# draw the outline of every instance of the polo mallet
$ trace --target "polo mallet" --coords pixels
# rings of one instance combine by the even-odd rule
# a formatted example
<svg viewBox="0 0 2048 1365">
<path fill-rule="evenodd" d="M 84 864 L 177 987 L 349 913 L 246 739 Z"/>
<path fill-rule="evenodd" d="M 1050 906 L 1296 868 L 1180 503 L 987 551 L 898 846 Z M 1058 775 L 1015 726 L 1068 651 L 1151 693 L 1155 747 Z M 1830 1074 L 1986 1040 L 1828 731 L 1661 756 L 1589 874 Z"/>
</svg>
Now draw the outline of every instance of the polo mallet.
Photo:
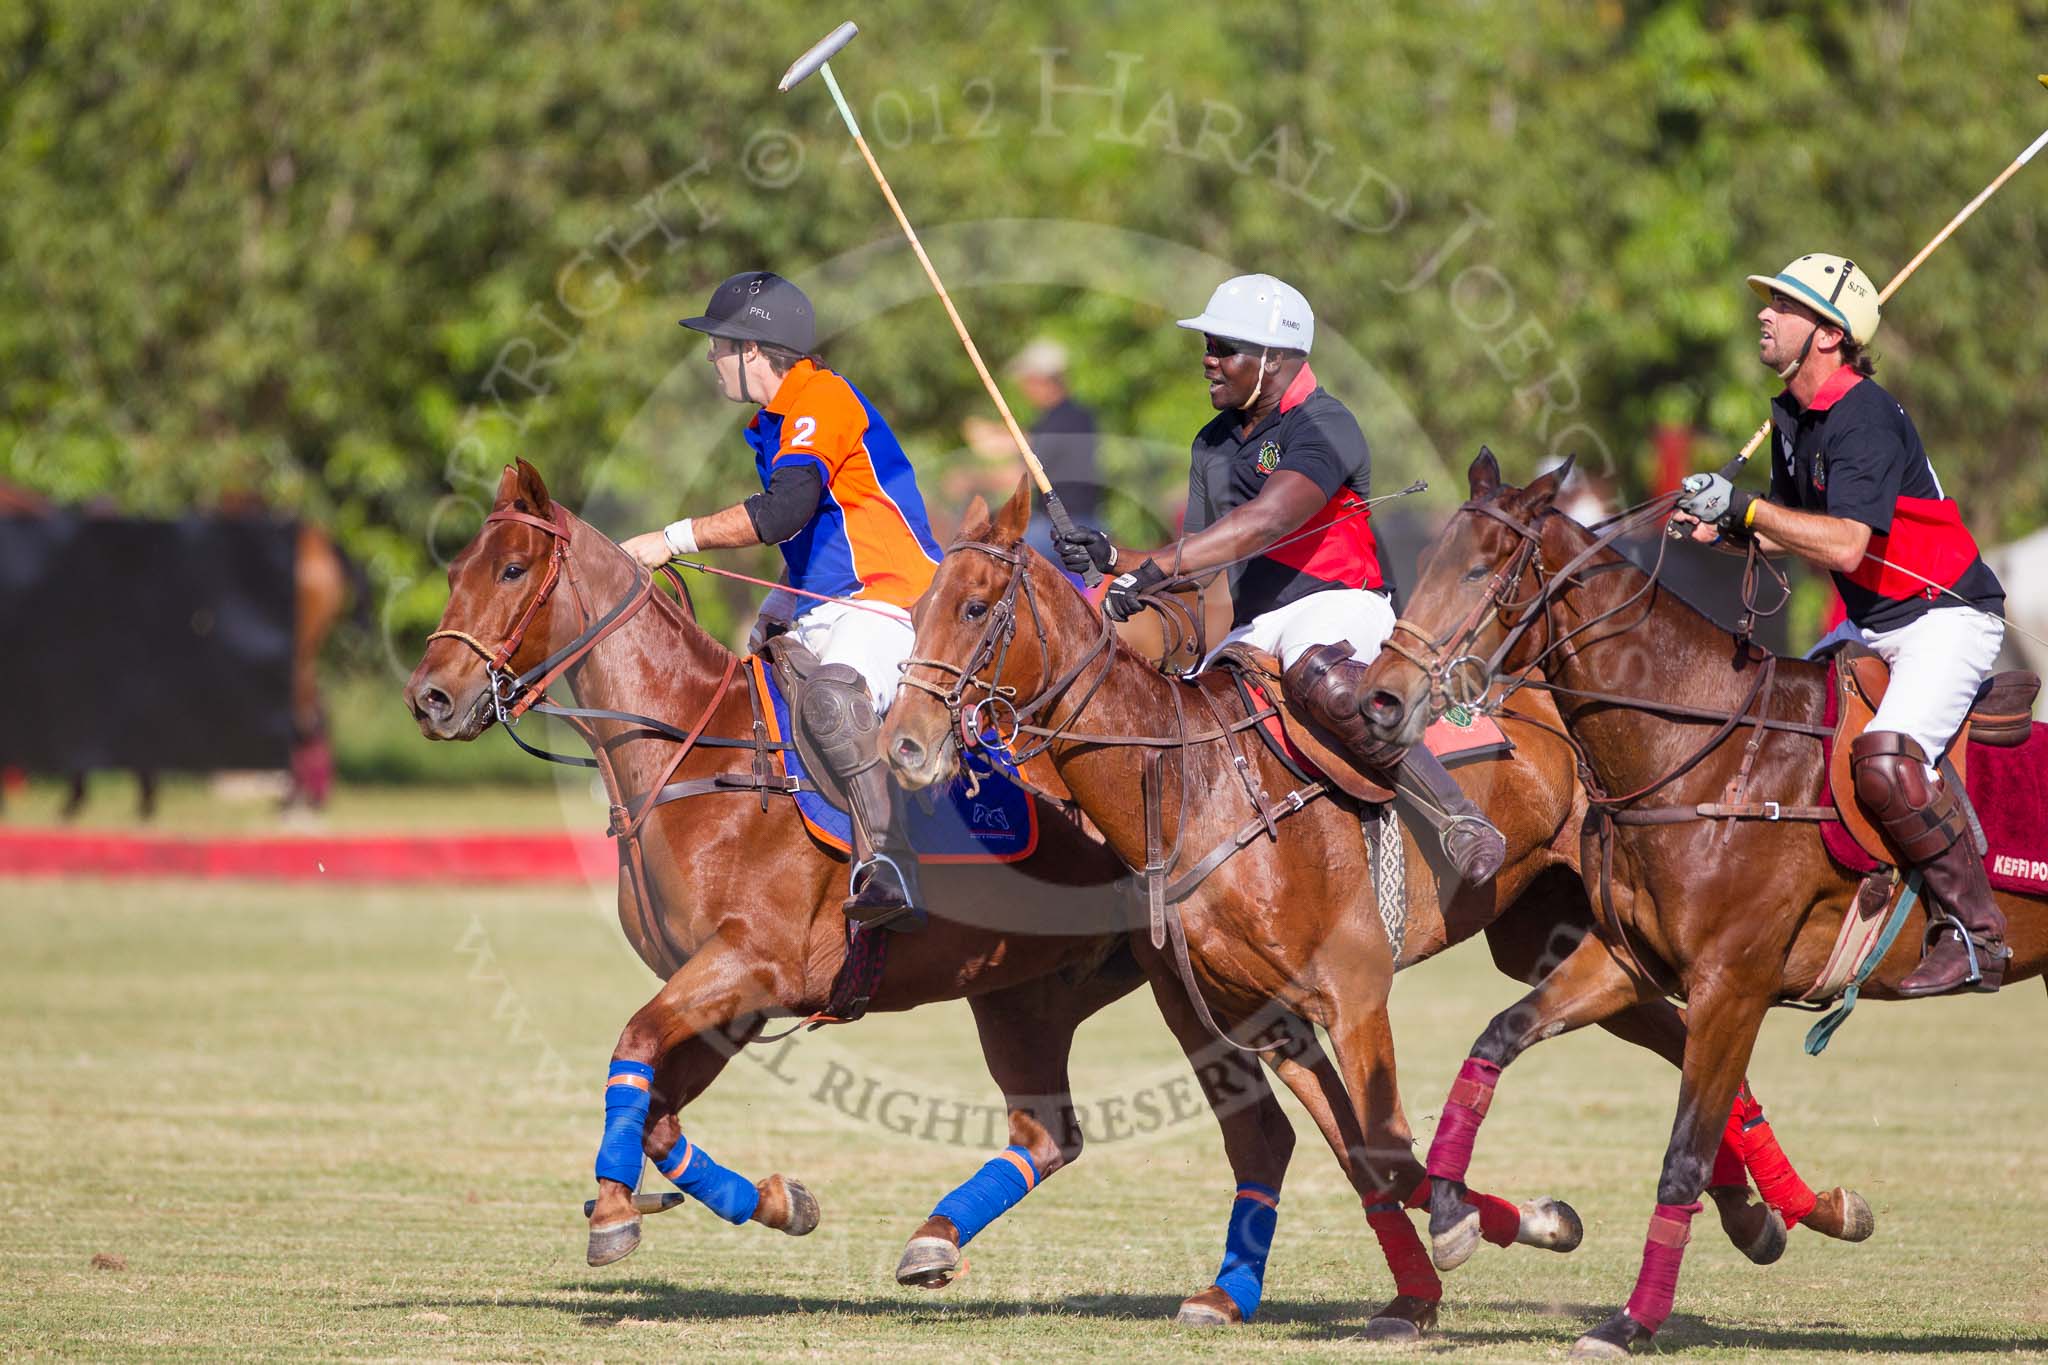
<svg viewBox="0 0 2048 1365">
<path fill-rule="evenodd" d="M 2020 169 L 2048 144 L 2048 131 L 2044 131 L 1992 181 L 1957 213 L 1879 292 L 1878 301 L 1880 308 L 1932 254 Z M 1721 472 L 1731 480 L 1763 442 L 1770 431 L 1771 423 L 1767 420 L 1752 436 L 1735 457 Z M 2044 87 L 2048 87 L 2048 73 L 2036 77 Z"/>
<path fill-rule="evenodd" d="M 959 338 L 1046 503 L 1047 511 L 1056 532 L 1065 535 L 1073 526 L 1059 496 L 983 360 L 960 315 L 865 140 L 856 119 L 829 66 L 829 61 L 859 33 L 856 24 L 847 20 L 792 63 L 778 84 L 778 91 L 787 92 L 814 73 L 820 74 L 848 131 L 939 298 Z M 1100 574 L 1091 569 L 1084 578 L 1091 588 L 1100 582 Z"/>
</svg>

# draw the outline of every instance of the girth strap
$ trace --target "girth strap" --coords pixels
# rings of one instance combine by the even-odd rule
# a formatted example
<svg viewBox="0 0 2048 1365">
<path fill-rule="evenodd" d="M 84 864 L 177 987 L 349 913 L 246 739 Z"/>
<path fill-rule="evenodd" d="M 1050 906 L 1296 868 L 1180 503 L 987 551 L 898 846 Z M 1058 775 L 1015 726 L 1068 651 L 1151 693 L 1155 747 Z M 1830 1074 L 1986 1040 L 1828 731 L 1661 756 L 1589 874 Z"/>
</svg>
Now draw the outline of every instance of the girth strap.
<svg viewBox="0 0 2048 1365">
<path fill-rule="evenodd" d="M 1146 897 L 1152 946 L 1156 950 L 1164 949 L 1166 940 L 1164 879 L 1167 868 L 1163 843 L 1161 777 L 1162 749 L 1149 748 L 1144 751 L 1142 761 L 1142 797 L 1146 862 L 1142 871 Z"/>
</svg>

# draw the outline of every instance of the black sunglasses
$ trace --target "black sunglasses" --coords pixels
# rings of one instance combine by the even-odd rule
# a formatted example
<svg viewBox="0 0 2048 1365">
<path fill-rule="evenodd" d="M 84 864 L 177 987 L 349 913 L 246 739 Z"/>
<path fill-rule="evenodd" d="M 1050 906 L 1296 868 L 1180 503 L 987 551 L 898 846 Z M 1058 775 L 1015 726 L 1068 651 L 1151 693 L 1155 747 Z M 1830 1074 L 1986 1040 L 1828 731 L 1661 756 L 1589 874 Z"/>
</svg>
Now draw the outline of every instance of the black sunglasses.
<svg viewBox="0 0 2048 1365">
<path fill-rule="evenodd" d="M 1244 353 L 1248 348 L 1230 341 L 1207 335 L 1205 343 L 1205 355 L 1212 357 L 1222 359 Z"/>
</svg>

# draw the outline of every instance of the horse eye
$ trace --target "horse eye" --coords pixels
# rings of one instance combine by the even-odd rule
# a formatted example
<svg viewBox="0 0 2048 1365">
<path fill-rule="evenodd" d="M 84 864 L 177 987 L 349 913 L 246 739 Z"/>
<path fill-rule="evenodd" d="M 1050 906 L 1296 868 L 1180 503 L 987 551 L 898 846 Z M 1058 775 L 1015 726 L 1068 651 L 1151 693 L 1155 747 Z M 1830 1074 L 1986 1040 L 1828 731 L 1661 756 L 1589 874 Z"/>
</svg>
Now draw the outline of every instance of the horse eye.
<svg viewBox="0 0 2048 1365">
<path fill-rule="evenodd" d="M 969 622 L 977 621 L 988 615 L 989 607 L 988 602 L 978 599 L 970 599 L 963 604 L 961 610 L 962 619 Z"/>
<path fill-rule="evenodd" d="M 508 582 L 513 581 L 523 576 L 526 571 L 525 565 L 515 563 L 507 566 L 501 573 L 501 581 Z"/>
<path fill-rule="evenodd" d="M 1482 564 L 1469 569 L 1464 576 L 1464 582 L 1475 582 L 1487 576 L 1490 571 L 1489 566 Z"/>
</svg>

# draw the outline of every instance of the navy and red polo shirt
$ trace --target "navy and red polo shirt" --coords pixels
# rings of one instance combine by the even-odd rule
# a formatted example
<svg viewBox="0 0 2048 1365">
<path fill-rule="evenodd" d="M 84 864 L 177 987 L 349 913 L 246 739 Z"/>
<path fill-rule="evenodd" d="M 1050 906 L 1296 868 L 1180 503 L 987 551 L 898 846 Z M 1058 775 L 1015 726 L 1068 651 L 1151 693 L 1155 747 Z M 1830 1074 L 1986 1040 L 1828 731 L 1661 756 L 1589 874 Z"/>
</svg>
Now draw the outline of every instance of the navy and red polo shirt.
<svg viewBox="0 0 2048 1365">
<path fill-rule="evenodd" d="M 1271 413 L 1248 433 L 1241 433 L 1242 412 L 1220 412 L 1194 438 L 1185 527 L 1189 534 L 1200 530 L 1257 496 L 1272 473 L 1285 469 L 1313 480 L 1329 499 L 1322 509 L 1281 544 L 1229 570 L 1236 628 L 1275 608 L 1321 591 L 1344 588 L 1384 590 L 1384 580 L 1366 502 L 1370 495 L 1370 450 L 1355 417 L 1343 403 L 1321 387 L 1305 364 Z"/>
<path fill-rule="evenodd" d="M 1923 581 L 1929 578 L 1985 611 L 2003 612 L 2003 586 L 1982 559 L 1954 501 L 1945 497 L 1915 427 L 1897 400 L 1877 383 L 1845 367 L 1832 374 L 1803 410 L 1787 390 L 1773 399 L 1773 454 L 1770 499 L 1786 506 L 1863 523 L 1873 530 L 1864 561 L 1852 572 L 1832 574 L 1851 621 L 1868 632 L 1898 629 L 1932 610 L 1965 604 Z"/>
</svg>

